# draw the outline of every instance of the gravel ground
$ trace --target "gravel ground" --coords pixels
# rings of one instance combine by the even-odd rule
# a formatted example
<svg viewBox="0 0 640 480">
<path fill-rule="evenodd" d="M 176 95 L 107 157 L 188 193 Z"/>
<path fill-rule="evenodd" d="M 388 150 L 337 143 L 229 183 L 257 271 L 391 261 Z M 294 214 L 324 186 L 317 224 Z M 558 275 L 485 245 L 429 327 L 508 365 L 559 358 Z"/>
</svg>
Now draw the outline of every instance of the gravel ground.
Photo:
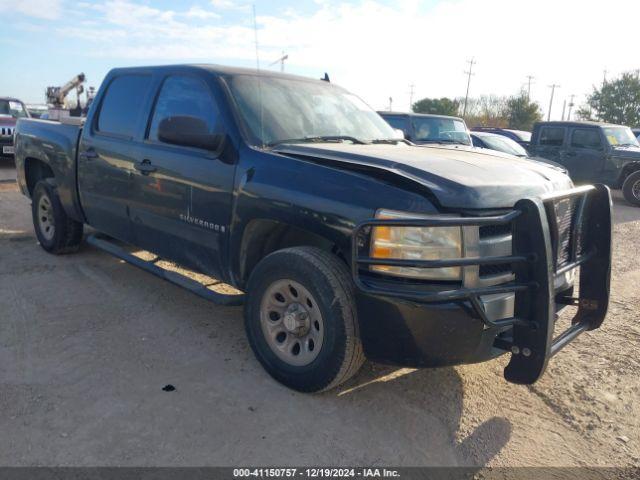
<svg viewBox="0 0 640 480">
<path fill-rule="evenodd" d="M 29 203 L 9 180 L 15 172 L 6 164 L 0 171 L 0 465 L 242 465 L 253 464 L 501 466 L 640 466 L 640 369 L 638 320 L 640 272 L 638 249 L 640 209 L 628 206 L 616 195 L 612 305 L 602 329 L 584 335 L 554 358 L 544 378 L 532 387 L 508 385 L 501 376 L 507 358 L 477 365 L 427 370 L 398 369 L 367 363 L 358 375 L 340 389 L 320 395 L 302 395 L 288 390 L 269 378 L 255 360 L 244 337 L 241 308 L 217 307 L 175 286 L 87 246 L 75 255 L 57 257 L 46 254 L 36 243 L 31 224 Z M 161 388 L 172 383 L 177 389 L 169 394 Z"/>
</svg>

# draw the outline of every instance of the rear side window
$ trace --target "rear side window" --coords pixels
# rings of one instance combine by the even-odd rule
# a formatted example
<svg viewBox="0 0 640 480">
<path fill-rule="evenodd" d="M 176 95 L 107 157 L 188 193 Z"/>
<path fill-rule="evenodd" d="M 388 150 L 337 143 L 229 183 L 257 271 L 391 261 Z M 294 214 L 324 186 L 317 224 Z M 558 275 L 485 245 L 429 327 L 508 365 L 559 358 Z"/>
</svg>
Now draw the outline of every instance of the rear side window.
<svg viewBox="0 0 640 480">
<path fill-rule="evenodd" d="M 219 110 L 206 84 L 197 78 L 186 76 L 171 76 L 164 81 L 156 103 L 149 131 L 148 138 L 153 141 L 158 141 L 158 129 L 161 121 L 167 117 L 176 116 L 188 116 L 198 118 L 206 123 L 209 133 L 215 134 L 222 132 Z"/>
<path fill-rule="evenodd" d="M 540 134 L 540 145 L 553 146 L 562 146 L 564 138 L 565 128 L 559 127 L 542 127 Z"/>
<path fill-rule="evenodd" d="M 599 130 L 591 128 L 593 129 L 575 129 L 572 134 L 571 139 L 571 146 L 575 148 L 579 148 L 598 149 L 601 147 L 601 139 Z"/>
<path fill-rule="evenodd" d="M 109 85 L 101 106 L 98 118 L 97 128 L 98 132 L 133 138 L 137 123 L 139 119 L 152 78 L 148 75 L 122 75 L 114 79 Z"/>
</svg>

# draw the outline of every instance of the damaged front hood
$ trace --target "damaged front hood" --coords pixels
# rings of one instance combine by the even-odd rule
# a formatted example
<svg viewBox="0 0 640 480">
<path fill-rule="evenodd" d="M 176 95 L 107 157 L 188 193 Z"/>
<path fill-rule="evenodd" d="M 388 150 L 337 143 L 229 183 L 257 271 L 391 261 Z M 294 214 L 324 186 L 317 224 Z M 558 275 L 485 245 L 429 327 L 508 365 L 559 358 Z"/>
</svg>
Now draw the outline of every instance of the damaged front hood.
<svg viewBox="0 0 640 480">
<path fill-rule="evenodd" d="M 317 161 L 361 166 L 388 171 L 412 180 L 428 188 L 442 206 L 449 208 L 510 208 L 520 199 L 571 188 L 571 180 L 558 169 L 536 162 L 512 156 L 497 155 L 465 149 L 439 148 L 435 147 L 427 148 L 400 143 L 396 145 L 381 144 L 356 145 L 344 143 L 336 144 L 325 143 L 317 145 L 299 144 L 280 145 L 273 151 L 277 153 Z"/>
</svg>

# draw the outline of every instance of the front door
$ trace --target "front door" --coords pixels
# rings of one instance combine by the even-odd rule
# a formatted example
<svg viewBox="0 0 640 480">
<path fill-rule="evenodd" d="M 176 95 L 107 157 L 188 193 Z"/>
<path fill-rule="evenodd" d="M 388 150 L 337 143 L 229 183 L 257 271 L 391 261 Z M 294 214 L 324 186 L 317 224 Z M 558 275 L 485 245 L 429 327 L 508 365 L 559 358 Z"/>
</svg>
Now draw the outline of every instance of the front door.
<svg viewBox="0 0 640 480">
<path fill-rule="evenodd" d="M 132 178 L 133 182 L 131 209 L 131 217 L 137 245 L 190 268 L 219 277 L 225 275 L 224 256 L 232 206 L 233 177 L 235 165 L 223 162 L 215 152 L 193 147 L 173 145 L 161 141 L 158 135 L 159 122 L 168 117 L 181 116 L 195 117 L 205 122 L 210 133 L 224 134 L 224 127 L 212 90 L 215 86 L 198 77 L 180 74 L 167 76 L 163 81 L 151 115 L 143 146 L 138 153 L 138 158 Z"/>
<path fill-rule="evenodd" d="M 569 142 L 566 148 L 562 153 L 563 158 L 562 163 L 567 167 L 574 182 L 579 183 L 585 183 L 601 181 L 605 152 L 600 128 L 594 127 L 577 127 L 571 129 Z"/>
<path fill-rule="evenodd" d="M 83 210 L 89 224 L 98 230 L 118 239 L 130 242 L 133 236 L 128 214 L 128 210 L 131 181 L 130 176 L 137 158 L 139 143 L 135 140 L 136 132 L 140 125 L 146 100 L 150 91 L 151 75 L 137 74 L 125 74 L 115 77 L 109 82 L 106 92 L 99 101 L 99 110 L 92 116 L 84 127 L 78 153 L 78 189 Z"/>
<path fill-rule="evenodd" d="M 559 163 L 563 163 L 561 152 L 565 144 L 565 139 L 567 128 L 562 126 L 542 126 L 539 133 L 539 136 L 535 150 L 535 155 Z"/>
</svg>

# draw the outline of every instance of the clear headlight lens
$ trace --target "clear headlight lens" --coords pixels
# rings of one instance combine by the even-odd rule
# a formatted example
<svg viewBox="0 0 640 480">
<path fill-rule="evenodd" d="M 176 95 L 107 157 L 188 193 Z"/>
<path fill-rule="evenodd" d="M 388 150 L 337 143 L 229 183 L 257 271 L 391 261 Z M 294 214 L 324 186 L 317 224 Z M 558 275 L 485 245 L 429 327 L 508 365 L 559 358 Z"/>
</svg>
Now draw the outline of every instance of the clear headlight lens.
<svg viewBox="0 0 640 480">
<path fill-rule="evenodd" d="M 372 234 L 370 257 L 384 259 L 429 260 L 455 259 L 462 257 L 462 232 L 460 227 L 383 227 L 374 227 Z M 375 265 L 370 267 L 373 272 L 411 278 L 446 281 L 452 281 L 461 280 L 461 267 L 421 268 L 386 266 Z M 379 210 L 375 218 L 388 219 L 407 219 L 426 218 L 428 217 L 411 213 L 386 210 Z"/>
</svg>

